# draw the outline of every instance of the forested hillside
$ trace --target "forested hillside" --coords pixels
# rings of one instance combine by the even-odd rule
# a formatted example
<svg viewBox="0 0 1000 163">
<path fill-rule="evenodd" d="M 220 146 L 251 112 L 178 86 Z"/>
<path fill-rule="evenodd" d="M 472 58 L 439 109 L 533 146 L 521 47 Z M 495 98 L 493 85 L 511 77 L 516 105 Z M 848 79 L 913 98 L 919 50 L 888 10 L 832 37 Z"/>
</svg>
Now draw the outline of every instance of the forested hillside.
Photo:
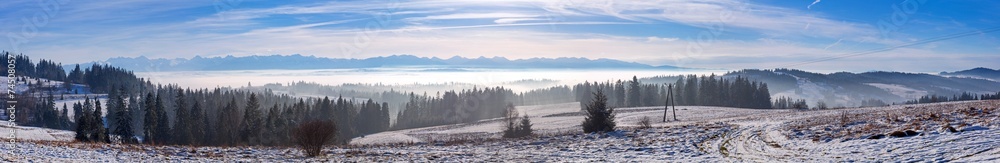
<svg viewBox="0 0 1000 163">
<path fill-rule="evenodd" d="M 17 121 L 19 125 L 36 126 L 77 131 L 77 139 L 83 141 L 106 142 L 138 142 L 160 144 L 199 145 L 278 145 L 287 146 L 293 143 L 288 131 L 299 123 L 310 121 L 333 121 L 337 126 L 339 143 L 358 136 L 387 130 L 391 124 L 387 104 L 370 100 L 364 101 L 342 98 L 302 98 L 266 91 L 251 91 L 224 87 L 212 89 L 190 89 L 175 85 L 155 84 L 135 76 L 131 71 L 104 65 L 94 65 L 88 68 L 74 68 L 68 73 L 63 72 L 62 65 L 44 60 L 35 65 L 28 56 L 5 53 L 5 57 L 16 58 L 16 81 L 27 88 L 16 95 L 18 103 Z M 62 96 L 82 97 L 80 101 L 68 106 L 55 106 L 53 101 Z M 103 94 L 89 94 L 85 92 L 69 91 L 69 86 L 74 84 L 86 86 L 90 92 Z M 55 86 L 51 83 L 65 83 L 65 88 Z M 99 98 L 108 102 L 101 103 Z"/>
</svg>

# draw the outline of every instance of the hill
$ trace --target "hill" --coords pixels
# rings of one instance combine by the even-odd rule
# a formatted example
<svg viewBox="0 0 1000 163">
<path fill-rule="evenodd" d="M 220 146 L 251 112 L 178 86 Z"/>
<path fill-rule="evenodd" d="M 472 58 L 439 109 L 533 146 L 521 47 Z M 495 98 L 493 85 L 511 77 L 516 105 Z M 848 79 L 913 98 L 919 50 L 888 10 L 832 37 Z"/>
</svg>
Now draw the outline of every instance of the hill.
<svg viewBox="0 0 1000 163">
<path fill-rule="evenodd" d="M 987 68 L 980 67 L 972 69 L 952 72 L 941 72 L 940 75 L 945 76 L 949 76 L 968 77 L 988 79 L 995 81 L 1000 81 L 1000 69 L 996 70 Z"/>
<path fill-rule="evenodd" d="M 739 76 L 766 83 L 773 98 L 784 96 L 799 99 L 806 99 L 811 106 L 820 100 L 832 106 L 860 106 L 861 101 L 873 99 L 880 100 L 887 103 L 898 103 L 919 98 L 928 95 L 945 96 L 950 97 L 967 92 L 977 94 L 993 94 L 1000 91 L 1000 81 L 980 78 L 973 78 L 961 76 L 938 75 L 922 73 L 915 73 L 876 71 L 860 73 L 842 72 L 826 74 L 793 69 L 777 69 L 771 70 L 746 69 L 722 74 L 723 78 L 735 78 Z M 673 83 L 680 77 L 676 76 L 660 76 L 642 79 L 643 82 L 660 83 Z"/>
</svg>

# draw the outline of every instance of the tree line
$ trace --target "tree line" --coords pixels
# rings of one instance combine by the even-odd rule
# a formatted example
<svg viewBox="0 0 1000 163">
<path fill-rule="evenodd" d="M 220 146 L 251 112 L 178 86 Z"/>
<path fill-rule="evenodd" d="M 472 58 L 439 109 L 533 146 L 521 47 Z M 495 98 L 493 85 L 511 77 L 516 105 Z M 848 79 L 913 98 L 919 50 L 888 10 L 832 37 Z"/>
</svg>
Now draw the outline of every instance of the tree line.
<svg viewBox="0 0 1000 163">
<path fill-rule="evenodd" d="M 494 87 L 492 88 L 475 88 L 467 90 L 462 90 L 458 92 L 452 91 L 447 91 L 436 96 L 418 95 L 410 93 L 410 102 L 406 103 L 404 110 L 398 113 L 396 124 L 394 128 L 398 129 L 415 128 L 431 126 L 472 122 L 484 119 L 494 118 L 498 118 L 506 115 L 506 109 L 509 102 L 507 97 L 513 97 L 514 93 L 510 90 L 502 87 Z"/>
<path fill-rule="evenodd" d="M 988 94 L 990 93 L 979 95 L 973 93 L 965 92 L 961 93 L 963 94 L 953 95 L 951 97 L 939 95 L 925 95 L 920 97 L 916 99 L 906 101 L 905 104 L 910 104 L 933 103 L 942 102 L 959 101 L 985 100 L 991 100 L 1000 99 L 1000 92 L 993 94 Z"/>
<path fill-rule="evenodd" d="M 691 105 L 737 107 L 765 109 L 771 109 L 773 104 L 766 83 L 754 81 L 739 76 L 732 78 L 722 78 L 714 75 L 700 77 L 693 75 L 683 76 L 673 83 L 673 91 L 677 105 Z M 581 108 L 585 108 L 594 98 L 593 93 L 598 91 L 607 96 L 607 105 L 611 107 L 627 107 L 660 106 L 666 103 L 666 86 L 662 84 L 644 84 L 634 76 L 631 81 L 602 82 L 591 83 L 587 82 L 575 85 L 573 90 L 577 100 L 581 102 Z"/>
<path fill-rule="evenodd" d="M 108 102 L 103 106 L 107 113 L 102 116 L 100 101 L 87 99 L 82 103 L 73 104 L 83 113 L 77 115 L 77 141 L 134 143 L 139 141 L 150 144 L 210 146 L 260 145 L 267 146 L 289 146 L 295 143 L 290 135 L 294 127 L 301 123 L 316 121 L 324 121 L 333 122 L 339 130 L 336 143 L 346 143 L 352 138 L 363 135 L 388 130 L 390 123 L 387 104 L 374 102 L 341 98 L 295 98 L 285 95 L 219 88 L 213 89 L 185 89 L 175 86 L 158 86 L 144 95 L 130 94 L 122 87 L 108 95 Z"/>
<path fill-rule="evenodd" d="M 49 60 L 40 59 L 38 63 L 34 64 L 28 56 L 24 55 L 17 54 L 13 54 L 9 52 L 3 51 L 3 58 L 10 58 L 12 55 L 14 59 L 15 70 L 15 74 L 18 76 L 38 78 L 44 78 L 52 80 L 61 81 L 65 80 L 66 76 L 65 72 L 62 67 L 61 63 L 57 63 Z M 9 72 L 3 71 L 3 76 L 7 76 Z"/>
<path fill-rule="evenodd" d="M 789 97 L 785 97 L 783 96 L 774 100 L 772 107 L 774 109 L 809 109 L 809 107 L 805 99 L 794 99 Z"/>
<path fill-rule="evenodd" d="M 335 143 L 345 143 L 355 137 L 387 130 L 391 124 L 388 104 L 373 101 L 343 98 L 300 98 L 265 90 L 253 91 L 233 88 L 197 89 L 183 88 L 177 85 L 155 85 L 134 75 L 131 71 L 107 65 L 93 65 L 88 68 L 82 68 L 78 65 L 67 74 L 60 64 L 44 60 L 35 65 L 26 55 L 15 55 L 19 82 L 29 78 L 42 78 L 90 86 L 90 91 L 108 95 L 83 94 L 82 101 L 72 103 L 72 110 L 65 104 L 61 110 L 54 104 L 56 92 L 83 93 L 47 89 L 31 84 L 29 91 L 17 96 L 19 104 L 17 122 L 21 125 L 73 130 L 77 132 L 76 140 L 90 142 L 142 143 L 159 144 L 229 146 L 244 145 L 287 146 L 295 143 L 290 133 L 297 125 L 309 122 L 332 122 L 338 130 Z"/>
</svg>

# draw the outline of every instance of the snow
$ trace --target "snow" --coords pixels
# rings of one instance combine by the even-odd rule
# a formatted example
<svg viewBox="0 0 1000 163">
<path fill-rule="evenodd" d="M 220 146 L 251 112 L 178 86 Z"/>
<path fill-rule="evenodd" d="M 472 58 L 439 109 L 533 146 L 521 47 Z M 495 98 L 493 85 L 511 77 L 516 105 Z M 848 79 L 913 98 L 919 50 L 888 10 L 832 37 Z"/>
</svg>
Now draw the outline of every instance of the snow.
<svg viewBox="0 0 1000 163">
<path fill-rule="evenodd" d="M 449 136 L 459 135 L 468 136 L 472 135 L 480 137 L 500 137 L 501 128 L 503 121 L 499 119 L 490 119 L 473 123 L 428 127 L 378 133 L 353 139 L 350 144 L 361 145 L 427 142 L 431 140 L 440 140 Z M 551 134 L 571 132 L 580 132 L 581 124 L 584 119 L 584 115 L 578 102 L 560 104 L 525 106 L 518 106 L 519 113 L 529 115 L 536 133 L 545 134 Z M 656 127 L 690 124 L 690 120 L 703 119 L 716 119 L 774 112 L 781 112 L 785 110 L 773 110 L 743 109 L 720 107 L 686 106 L 677 106 L 677 114 L 680 121 L 668 123 L 652 123 Z M 655 122 L 661 122 L 663 115 L 663 106 L 651 107 L 622 108 L 616 109 L 617 125 L 624 127 L 636 127 L 641 117 L 649 117 Z M 672 121 L 672 112 L 667 112 L 668 119 Z"/>
<path fill-rule="evenodd" d="M 77 120 L 71 117 L 75 117 L 74 111 L 73 104 L 78 103 L 83 104 L 85 100 L 84 98 L 92 98 L 90 99 L 97 98 L 101 102 L 102 106 L 102 112 L 105 116 L 108 114 L 106 105 L 108 101 L 107 94 L 67 94 L 63 99 L 54 101 L 56 109 L 61 111 L 64 104 L 67 109 L 67 115 L 71 121 Z M 55 98 L 59 99 L 59 96 L 55 96 Z M 92 103 L 95 101 L 91 101 Z"/>
<path fill-rule="evenodd" d="M 996 162 L 1000 159 L 1000 101 L 973 101 L 811 111 L 750 109 L 700 106 L 677 106 L 678 121 L 659 122 L 663 115 L 662 107 L 617 108 L 619 130 L 611 133 L 582 133 L 579 127 L 582 117 L 577 103 L 518 107 L 532 118 L 538 134 L 533 137 L 518 139 L 501 139 L 498 134 L 500 125 L 497 120 L 486 120 L 473 123 L 430 127 L 379 133 L 354 139 L 351 146 L 337 146 L 324 149 L 325 155 L 314 158 L 303 158 L 301 152 L 293 148 L 229 147 L 138 146 L 57 142 L 17 142 L 16 147 L 0 144 L 0 160 L 14 162 L 30 161 L 43 162 L 953 162 Z M 921 135 L 895 138 L 867 139 L 861 137 L 906 129 L 917 131 Z M 644 115 L 654 119 L 653 129 L 635 129 L 635 122 Z M 939 132 L 944 123 L 954 127 L 961 132 Z M 876 128 L 864 128 L 871 125 L 880 126 Z"/>
<path fill-rule="evenodd" d="M 928 94 L 928 92 L 907 87 L 906 87 L 902 85 L 893 84 L 873 83 L 865 83 L 868 85 L 876 87 L 885 90 L 890 93 L 896 95 L 905 99 L 917 99 Z"/>
<path fill-rule="evenodd" d="M 9 136 L 12 131 L 16 133 L 16 138 L 20 140 L 52 141 L 72 141 L 76 133 L 72 131 L 34 127 L 20 126 L 14 126 L 8 121 L 0 121 L 0 135 L 5 141 L 9 139 Z"/>
</svg>

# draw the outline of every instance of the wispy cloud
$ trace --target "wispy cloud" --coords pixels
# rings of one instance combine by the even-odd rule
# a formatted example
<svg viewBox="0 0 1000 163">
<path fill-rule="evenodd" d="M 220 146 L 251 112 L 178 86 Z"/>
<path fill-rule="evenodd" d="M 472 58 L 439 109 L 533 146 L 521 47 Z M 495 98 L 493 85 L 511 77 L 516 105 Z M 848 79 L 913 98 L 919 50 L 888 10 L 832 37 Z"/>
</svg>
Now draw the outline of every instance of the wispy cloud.
<svg viewBox="0 0 1000 163">
<path fill-rule="evenodd" d="M 824 50 L 830 49 L 832 47 L 839 45 L 843 39 L 838 39 L 837 41 L 832 44 L 829 45 L 824 48 Z"/>
<path fill-rule="evenodd" d="M 810 9 L 821 1 L 815 0 L 806 9 L 781 7 L 801 5 L 776 5 L 744 0 L 663 0 L 659 1 L 569 0 L 495 0 L 473 1 L 449 0 L 372 2 L 368 1 L 294 2 L 278 5 L 248 1 L 229 10 L 216 11 L 210 2 L 194 0 L 164 1 L 125 0 L 106 3 L 72 3 L 62 8 L 62 16 L 53 18 L 48 28 L 39 30 L 38 37 L 24 47 L 34 55 L 70 63 L 98 60 L 118 56 L 140 56 L 170 58 L 200 55 L 309 54 L 318 56 L 359 58 L 399 54 L 448 57 L 458 55 L 471 57 L 486 56 L 504 56 L 510 58 L 551 57 L 574 57 L 611 58 L 657 65 L 676 64 L 677 54 L 688 50 L 690 42 L 699 43 L 698 31 L 710 31 L 721 29 L 722 34 L 712 38 L 710 47 L 705 47 L 699 55 L 686 57 L 685 66 L 720 68 L 734 67 L 763 68 L 788 62 L 813 59 L 873 47 L 897 45 L 909 40 L 879 37 L 876 27 L 870 23 Z M 0 12 L 0 21 L 18 23 L 21 17 L 31 16 L 35 4 L 18 1 L 3 1 L 0 6 L 15 6 Z M 944 43 L 935 46 L 888 51 L 884 56 L 900 56 L 904 53 L 916 53 L 900 60 L 938 59 L 930 49 L 950 46 Z M 356 55 L 345 55 L 342 48 L 363 42 L 368 45 Z M 0 27 L 5 32 L 22 30 L 16 24 Z M 981 63 L 983 59 L 973 60 L 957 58 L 968 63 Z M 849 59 L 844 62 L 869 63 L 856 59 Z M 993 45 L 984 45 L 984 51 L 993 49 Z M 972 53 L 958 55 L 982 57 Z M 884 55 L 861 57 L 871 59 Z M 66 54 L 96 54 L 66 56 Z M 892 66 L 907 67 L 901 63 Z"/>
<path fill-rule="evenodd" d="M 815 1 L 811 3 L 811 4 L 807 6 L 807 9 L 811 9 L 812 6 L 817 4 L 821 2 L 821 0 L 815 0 Z"/>
</svg>

